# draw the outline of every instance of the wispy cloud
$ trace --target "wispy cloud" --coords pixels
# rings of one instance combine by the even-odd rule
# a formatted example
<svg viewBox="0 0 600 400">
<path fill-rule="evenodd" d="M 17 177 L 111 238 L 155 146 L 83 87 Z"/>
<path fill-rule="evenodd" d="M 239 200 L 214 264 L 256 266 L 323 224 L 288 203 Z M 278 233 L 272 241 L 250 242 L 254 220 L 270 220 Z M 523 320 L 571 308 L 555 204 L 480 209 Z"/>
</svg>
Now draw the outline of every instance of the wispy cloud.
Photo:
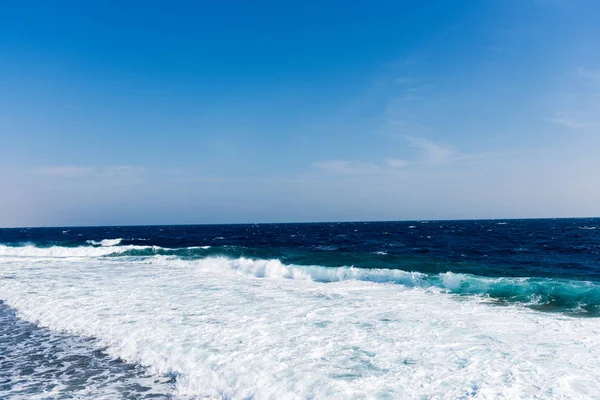
<svg viewBox="0 0 600 400">
<path fill-rule="evenodd" d="M 227 180 L 221 177 L 212 177 L 208 176 L 206 177 L 182 177 L 170 179 L 171 182 L 184 183 L 220 183 L 225 181 Z"/>
<path fill-rule="evenodd" d="M 414 149 L 416 149 L 421 155 L 422 162 L 433 165 L 438 165 L 443 164 L 453 159 L 458 155 L 458 151 L 454 148 L 448 145 L 437 142 L 427 139 L 410 136 L 406 136 L 406 138 Z"/>
<path fill-rule="evenodd" d="M 383 136 L 403 137 L 406 135 L 424 135 L 431 130 L 428 126 L 413 122 L 407 112 L 403 112 L 400 108 L 397 103 L 411 100 L 411 95 L 407 95 L 402 98 L 396 98 L 393 103 L 388 104 L 382 115 L 382 123 L 378 130 Z"/>
<path fill-rule="evenodd" d="M 117 165 L 97 167 L 68 165 L 64 166 L 42 166 L 32 170 L 32 174 L 59 179 L 84 179 L 95 180 L 99 179 L 117 181 L 128 179 L 138 178 L 146 172 L 146 168 L 141 166 Z"/>
<path fill-rule="evenodd" d="M 428 104 L 429 99 L 435 96 L 436 85 L 416 79 L 401 77 L 402 86 L 386 99 L 385 105 L 380 115 L 380 119 L 381 123 L 377 130 L 382 134 L 386 136 L 403 136 L 407 134 L 419 136 L 424 135 L 430 128 L 419 121 L 421 115 L 418 111 L 423 104 Z"/>
<path fill-rule="evenodd" d="M 407 166 L 408 164 L 408 162 L 404 160 L 396 159 L 389 159 L 386 161 L 386 165 L 392 168 L 402 168 Z"/>
<path fill-rule="evenodd" d="M 418 159 L 414 162 L 410 162 L 406 160 L 394 158 L 386 159 L 379 163 L 369 163 L 357 161 L 343 160 L 331 160 L 319 161 L 312 164 L 313 167 L 324 173 L 335 175 L 370 175 L 397 174 L 406 175 L 407 172 L 418 170 L 419 166 L 435 166 L 446 165 L 457 162 L 473 160 L 490 159 L 499 155 L 490 153 L 472 154 L 466 154 L 461 152 L 452 146 L 424 138 L 409 136 L 405 136 L 411 146 L 418 154 Z"/>
<path fill-rule="evenodd" d="M 420 137 L 406 136 L 406 140 L 410 143 L 411 147 L 418 153 L 419 159 L 419 163 L 423 165 L 433 166 L 437 166 L 479 161 L 487 161 L 503 157 L 502 153 L 490 151 L 474 153 L 465 153 L 453 146 L 448 144 Z"/>
<path fill-rule="evenodd" d="M 43 166 L 37 168 L 32 171 L 35 174 L 42 175 L 59 178 L 83 178 L 88 177 L 96 171 L 96 169 L 91 167 L 69 166 Z"/>
<path fill-rule="evenodd" d="M 363 174 L 375 172 L 379 170 L 378 166 L 374 164 L 364 163 L 352 161 L 342 160 L 329 160 L 325 161 L 321 161 L 313 163 L 314 167 L 324 172 L 334 174 Z"/>
<path fill-rule="evenodd" d="M 595 70 L 581 66 L 576 69 L 578 80 L 574 82 L 575 86 L 571 90 L 571 92 L 561 97 L 561 106 L 559 110 L 555 112 L 553 117 L 547 119 L 547 121 L 556 124 L 573 129 L 582 129 L 600 126 L 600 95 L 598 92 L 598 84 L 600 84 L 600 70 Z"/>
<path fill-rule="evenodd" d="M 189 184 L 200 183 L 222 183 L 233 179 L 220 176 L 206 175 L 198 174 L 198 171 L 189 171 L 177 169 L 167 169 L 162 171 L 164 180 L 168 182 Z"/>
<path fill-rule="evenodd" d="M 582 66 L 579 66 L 577 70 L 578 75 L 582 77 L 594 80 L 600 81 L 600 71 L 596 70 L 591 70 L 586 68 Z"/>
<path fill-rule="evenodd" d="M 313 167 L 321 171 L 329 174 L 346 175 L 363 175 L 389 173 L 393 173 L 407 166 L 408 162 L 398 159 L 389 159 L 379 164 L 344 160 L 331 160 L 321 161 L 313 163 Z"/>
<path fill-rule="evenodd" d="M 596 122 L 582 119 L 575 117 L 557 117 L 548 119 L 549 122 L 555 123 L 569 128 L 578 129 L 582 129 L 596 126 L 599 124 Z"/>
</svg>

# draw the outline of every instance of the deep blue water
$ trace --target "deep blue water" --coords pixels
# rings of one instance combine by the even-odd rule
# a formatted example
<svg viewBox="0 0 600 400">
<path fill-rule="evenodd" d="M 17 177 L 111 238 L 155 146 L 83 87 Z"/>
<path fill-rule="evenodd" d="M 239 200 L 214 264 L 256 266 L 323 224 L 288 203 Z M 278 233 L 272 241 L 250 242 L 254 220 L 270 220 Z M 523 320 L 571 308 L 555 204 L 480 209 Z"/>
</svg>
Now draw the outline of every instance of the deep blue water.
<svg viewBox="0 0 600 400">
<path fill-rule="evenodd" d="M 304 265 L 321 265 L 330 267 L 353 266 L 360 268 L 375 268 L 398 269 L 430 273 L 436 273 L 448 271 L 494 277 L 537 277 L 600 281 L 600 218 L 580 219 L 544 219 L 453 221 L 365 222 L 331 223 L 221 225 L 97 227 L 31 228 L 0 229 L 0 244 L 15 246 L 30 244 L 40 247 L 61 246 L 90 246 L 90 242 L 121 237 L 120 245 L 157 246 L 163 249 L 149 249 L 129 254 L 149 255 L 162 252 L 188 258 L 203 257 L 213 254 L 233 257 L 278 258 L 283 262 Z M 186 249 L 194 246 L 212 246 L 209 250 Z M 183 249 L 174 253 L 167 249 Z"/>
<path fill-rule="evenodd" d="M 188 260 L 217 256 L 230 258 L 277 259 L 286 265 L 315 266 L 330 268 L 353 267 L 360 272 L 311 270 L 312 280 L 360 279 L 422 287 L 437 287 L 454 294 L 482 296 L 504 302 L 518 302 L 540 310 L 565 312 L 590 316 L 600 315 L 600 218 L 580 219 L 535 219 L 513 220 L 368 222 L 284 224 L 95 227 L 39 228 L 0 229 L 0 244 L 10 252 L 29 246 L 40 248 L 84 248 L 133 246 L 130 250 L 102 256 L 143 258 L 163 255 Z M 419 272 L 418 277 L 401 275 L 397 272 Z M 113 243 L 101 242 L 112 239 L 119 239 Z"/>
</svg>

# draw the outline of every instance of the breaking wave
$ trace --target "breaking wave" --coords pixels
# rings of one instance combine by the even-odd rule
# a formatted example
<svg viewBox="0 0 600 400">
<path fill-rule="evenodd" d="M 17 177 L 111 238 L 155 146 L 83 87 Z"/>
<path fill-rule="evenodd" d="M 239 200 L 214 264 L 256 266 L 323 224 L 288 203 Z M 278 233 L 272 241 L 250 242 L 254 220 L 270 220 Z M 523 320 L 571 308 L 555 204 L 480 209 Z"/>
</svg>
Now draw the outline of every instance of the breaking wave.
<svg viewBox="0 0 600 400">
<path fill-rule="evenodd" d="M 564 279 L 531 277 L 489 277 L 464 273 L 457 273 L 450 270 L 439 273 L 426 273 L 402 269 L 404 265 L 397 265 L 395 269 L 383 268 L 359 268 L 351 266 L 329 267 L 331 266 L 286 264 L 278 259 L 266 259 L 238 256 L 240 252 L 236 250 L 224 256 L 218 252 L 228 252 L 223 249 L 201 246 L 178 249 L 170 249 L 154 246 L 118 245 L 122 239 L 107 239 L 97 242 L 90 242 L 91 246 L 70 247 L 54 246 L 45 248 L 28 245 L 15 247 L 0 245 L 0 257 L 9 258 L 88 258 L 117 256 L 124 261 L 129 258 L 138 260 L 143 259 L 153 263 L 159 262 L 169 266 L 183 264 L 187 267 L 196 266 L 203 269 L 227 269 L 253 277 L 304 280 L 325 283 L 353 280 L 385 284 L 396 284 L 411 288 L 429 289 L 462 296 L 475 296 L 506 302 L 514 302 L 549 311 L 564 311 L 595 315 L 600 313 L 600 284 L 596 282 Z"/>
<path fill-rule="evenodd" d="M 100 241 L 90 240 L 86 241 L 86 243 L 97 246 L 109 247 L 118 245 L 122 242 L 123 238 L 117 238 L 115 239 L 104 239 Z"/>
<path fill-rule="evenodd" d="M 451 399 L 496 398 L 597 399 L 600 379 L 600 280 L 598 219 L 570 220 L 478 221 L 382 223 L 66 228 L 19 228 L 0 231 L 0 359 L 8 360 L 0 370 L 0 398 L 70 398 L 265 399 L 375 399 L 408 398 Z"/>
<path fill-rule="evenodd" d="M 597 394 L 600 366 L 597 355 L 598 321 L 590 318 L 569 318 L 557 313 L 539 313 L 520 306 L 492 307 L 479 301 L 476 296 L 567 304 L 598 304 L 598 287 L 585 282 L 527 278 L 495 278 L 453 273 L 430 274 L 397 270 L 292 265 L 277 260 L 209 256 L 197 260 L 168 255 L 104 257 L 100 250 L 111 251 L 129 246 L 40 249 L 23 246 L 20 251 L 28 258 L 14 258 L 15 247 L 10 249 L 8 257 L 0 258 L 0 297 L 20 318 L 68 335 L 95 339 L 88 344 L 100 347 L 111 358 L 143 366 L 157 381 L 172 376 L 175 395 L 195 398 L 253 399 L 293 398 L 473 398 L 477 397 L 590 398 Z M 48 258 L 48 254 L 60 254 L 60 258 Z M 427 386 L 422 381 L 423 373 L 427 375 Z M 68 262 L 67 254 L 78 262 Z M 147 384 L 160 390 L 151 380 Z"/>
<path fill-rule="evenodd" d="M 600 285 L 593 282 L 543 278 L 486 277 L 467 274 L 448 272 L 437 274 L 429 274 L 400 270 L 359 268 L 286 265 L 277 260 L 254 260 L 245 258 L 231 259 L 220 257 L 210 257 L 197 261 L 202 268 L 227 268 L 259 278 L 278 278 L 308 280 L 319 282 L 336 282 L 352 280 L 403 285 L 410 288 L 439 289 L 452 294 L 478 296 L 510 302 L 517 302 L 549 310 L 599 313 L 600 309 Z"/>
<path fill-rule="evenodd" d="M 123 246 L 118 246 L 103 244 L 98 246 L 63 247 L 64 246 L 38 247 L 33 245 L 17 246 L 10 246 L 0 245 L 0 256 L 9 257 L 18 257 L 25 258 L 30 257 L 34 258 L 39 257 L 59 258 L 82 257 L 99 257 L 114 254 L 121 254 L 129 251 L 138 250 L 145 250 L 152 249 L 154 246 L 137 246 L 133 245 Z"/>
</svg>

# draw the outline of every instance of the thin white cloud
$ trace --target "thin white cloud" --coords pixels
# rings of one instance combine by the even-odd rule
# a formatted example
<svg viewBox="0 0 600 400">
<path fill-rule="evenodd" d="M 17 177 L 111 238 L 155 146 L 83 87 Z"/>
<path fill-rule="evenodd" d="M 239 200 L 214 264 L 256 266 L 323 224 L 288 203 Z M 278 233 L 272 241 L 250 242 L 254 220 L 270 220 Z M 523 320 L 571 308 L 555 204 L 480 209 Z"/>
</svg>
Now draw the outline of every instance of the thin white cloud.
<svg viewBox="0 0 600 400">
<path fill-rule="evenodd" d="M 547 121 L 557 124 L 570 128 L 577 129 L 582 129 L 597 126 L 598 124 L 597 122 L 579 119 L 575 117 L 559 117 L 555 118 L 551 118 Z"/>
<path fill-rule="evenodd" d="M 406 138 L 414 148 L 421 153 L 422 162 L 433 165 L 438 165 L 443 164 L 455 158 L 458 154 L 457 150 L 450 146 L 424 138 L 419 138 L 411 136 L 406 136 Z"/>
<path fill-rule="evenodd" d="M 51 177 L 62 178 L 83 178 L 88 177 L 96 171 L 96 169 L 91 167 L 84 167 L 68 165 L 69 166 L 44 166 L 36 168 L 32 171 L 34 174 L 43 175 Z"/>
<path fill-rule="evenodd" d="M 402 168 L 407 166 L 408 164 L 408 162 L 404 160 L 396 159 L 388 159 L 386 162 L 387 165 L 392 168 Z"/>
<path fill-rule="evenodd" d="M 404 137 L 406 135 L 421 136 L 426 134 L 431 128 L 415 120 L 415 113 L 411 111 L 418 107 L 418 103 L 424 101 L 425 97 L 429 97 L 433 95 L 432 89 L 436 86 L 431 84 L 422 84 L 420 85 L 406 85 L 402 88 L 401 92 L 388 99 L 380 116 L 381 120 L 381 124 L 377 130 L 383 135 Z"/>
<path fill-rule="evenodd" d="M 594 80 L 596 80 L 600 81 L 600 71 L 586 69 L 586 68 L 582 66 L 577 69 L 577 71 L 578 75 L 582 77 Z"/>
<path fill-rule="evenodd" d="M 218 183 L 223 182 L 226 180 L 224 178 L 218 177 L 183 177 L 179 178 L 176 178 L 168 180 L 172 182 L 183 183 Z"/>
<path fill-rule="evenodd" d="M 398 170 L 408 165 L 407 161 L 396 159 L 389 159 L 380 164 L 357 162 L 358 161 L 338 160 L 330 160 L 317 162 L 313 163 L 313 167 L 321 171 L 329 174 L 344 175 L 358 175 L 379 174 L 394 173 Z"/>
<path fill-rule="evenodd" d="M 138 177 L 147 172 L 145 167 L 125 165 L 117 165 L 98 167 L 82 166 L 67 165 L 63 166 L 43 166 L 36 168 L 32 171 L 33 174 L 60 179 L 94 179 L 117 180 L 128 179 Z"/>
<path fill-rule="evenodd" d="M 594 70 L 581 66 L 576 69 L 578 80 L 573 82 L 573 86 L 570 91 L 559 97 L 560 101 L 558 110 L 554 112 L 554 116 L 545 120 L 571 129 L 583 129 L 596 127 L 600 126 L 600 93 L 598 93 L 598 84 L 600 84 L 600 70 Z"/>
<path fill-rule="evenodd" d="M 146 167 L 127 165 L 114 165 L 112 166 L 108 166 L 104 167 L 104 170 L 108 172 L 115 172 L 138 173 L 142 173 L 146 171 Z"/>
<path fill-rule="evenodd" d="M 324 172 L 334 174 L 362 174 L 376 171 L 380 168 L 373 164 L 365 163 L 343 160 L 329 160 L 312 163 L 314 167 Z"/>
<path fill-rule="evenodd" d="M 456 163 L 489 161 L 493 159 L 497 159 L 503 157 L 502 153 L 496 152 L 463 153 L 453 146 L 424 138 L 411 136 L 406 136 L 412 147 L 416 150 L 420 157 L 419 162 L 424 165 L 436 166 L 445 165 Z"/>
<path fill-rule="evenodd" d="M 192 171 L 188 171 L 175 169 L 167 169 L 162 171 L 164 181 L 168 182 L 189 184 L 198 183 L 218 183 L 227 181 L 232 179 L 227 179 L 227 178 L 218 176 L 200 175 Z"/>
</svg>

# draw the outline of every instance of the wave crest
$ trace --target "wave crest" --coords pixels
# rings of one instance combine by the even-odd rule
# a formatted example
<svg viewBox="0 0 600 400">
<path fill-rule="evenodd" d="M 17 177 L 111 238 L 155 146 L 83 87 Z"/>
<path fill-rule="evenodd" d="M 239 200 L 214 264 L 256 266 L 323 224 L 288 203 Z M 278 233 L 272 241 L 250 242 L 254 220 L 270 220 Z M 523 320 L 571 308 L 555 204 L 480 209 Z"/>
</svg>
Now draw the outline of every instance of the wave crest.
<svg viewBox="0 0 600 400">
<path fill-rule="evenodd" d="M 87 240 L 86 243 L 96 246 L 108 247 L 115 246 L 119 245 L 122 241 L 124 239 L 120 238 L 116 238 L 114 239 L 104 239 L 100 241 L 91 240 Z"/>
<path fill-rule="evenodd" d="M 136 246 L 132 245 L 126 246 L 91 246 L 69 247 L 58 246 L 44 247 L 37 247 L 32 245 L 20 246 L 8 246 L 0 245 L 0 256 L 9 257 L 23 257 L 21 258 L 34 257 L 69 258 L 70 257 L 99 257 L 114 254 L 121 254 L 129 251 L 136 250 L 151 249 L 151 246 Z"/>
<path fill-rule="evenodd" d="M 600 284 L 586 281 L 550 278 L 522 277 L 489 277 L 449 271 L 441 273 L 429 273 L 404 270 L 400 264 L 397 269 L 371 268 L 359 268 L 351 266 L 331 267 L 327 266 L 286 264 L 277 259 L 267 259 L 217 255 L 210 246 L 192 247 L 180 249 L 168 249 L 157 246 L 113 245 L 122 239 L 105 239 L 92 246 L 68 247 L 55 246 L 43 248 L 30 245 L 16 247 L 0 245 L 0 256 L 8 258 L 85 258 L 118 256 L 124 260 L 137 260 L 142 259 L 172 267 L 179 264 L 187 269 L 190 265 L 207 270 L 212 270 L 222 268 L 258 278 L 271 278 L 301 280 L 328 283 L 352 280 L 386 284 L 395 284 L 407 287 L 438 291 L 461 296 L 474 296 L 506 302 L 516 302 L 535 308 L 552 311 L 580 312 L 589 315 L 600 314 Z"/>
<path fill-rule="evenodd" d="M 433 290 L 437 289 L 447 293 L 464 296 L 477 296 L 509 302 L 516 302 L 543 309 L 556 310 L 586 311 L 596 313 L 600 312 L 600 285 L 591 282 L 544 278 L 522 278 L 506 277 L 496 278 L 449 272 L 433 274 L 387 269 L 370 269 L 350 267 L 336 267 L 286 265 L 276 259 L 268 260 L 256 260 L 245 258 L 208 257 L 197 261 L 198 266 L 203 269 L 228 268 L 254 277 L 307 280 L 326 283 L 354 280 L 378 283 L 400 284 L 407 287 Z"/>
</svg>

